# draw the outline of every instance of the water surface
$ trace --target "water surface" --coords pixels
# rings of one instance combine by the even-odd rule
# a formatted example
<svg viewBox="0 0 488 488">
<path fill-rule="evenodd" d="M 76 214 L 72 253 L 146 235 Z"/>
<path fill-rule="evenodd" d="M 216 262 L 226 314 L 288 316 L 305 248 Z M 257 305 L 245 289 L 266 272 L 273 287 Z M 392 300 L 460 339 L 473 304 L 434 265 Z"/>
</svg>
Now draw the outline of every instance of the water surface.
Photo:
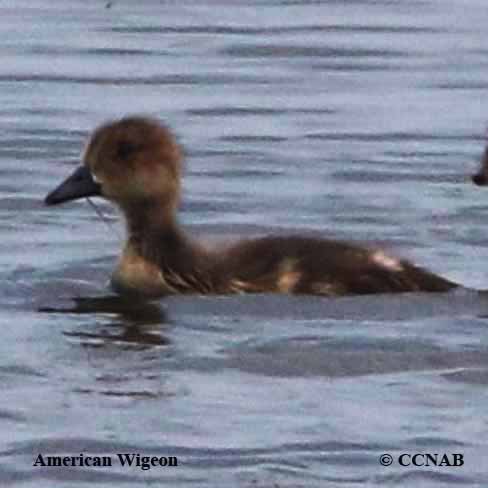
<svg viewBox="0 0 488 488">
<path fill-rule="evenodd" d="M 486 3 L 479 1 L 302 1 L 166 2 L 5 0 L 0 7 L 2 55 L 0 67 L 0 318 L 3 334 L 0 351 L 1 486 L 172 486 L 225 487 L 484 486 L 486 481 L 488 350 L 487 331 L 488 295 L 464 289 L 449 295 L 408 295 L 329 299 L 308 297 L 174 297 L 151 303 L 125 302 L 112 295 L 107 285 L 124 230 L 115 211 L 106 203 L 98 202 L 112 224 L 108 229 L 85 201 L 46 209 L 41 199 L 74 168 L 89 131 L 104 120 L 130 113 L 147 113 L 164 119 L 178 134 L 187 154 L 181 220 L 194 235 L 225 239 L 274 232 L 308 233 L 379 245 L 471 288 L 487 288 L 486 193 L 470 185 L 468 179 L 483 148 L 486 117 L 482 102 L 488 90 Z M 34 468 L 36 456 L 115 455 L 122 452 L 178 457 L 177 468 Z M 464 453 L 464 467 L 381 467 L 381 454 Z"/>
</svg>

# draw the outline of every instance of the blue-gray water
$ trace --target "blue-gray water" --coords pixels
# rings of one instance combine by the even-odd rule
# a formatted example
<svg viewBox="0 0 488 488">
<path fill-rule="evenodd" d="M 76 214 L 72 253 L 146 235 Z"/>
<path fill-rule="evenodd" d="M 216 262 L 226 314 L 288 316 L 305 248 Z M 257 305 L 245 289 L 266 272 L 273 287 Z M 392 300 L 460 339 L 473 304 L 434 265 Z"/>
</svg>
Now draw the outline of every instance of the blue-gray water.
<svg viewBox="0 0 488 488">
<path fill-rule="evenodd" d="M 126 304 L 111 297 L 106 283 L 120 247 L 123 228 L 111 206 L 99 203 L 113 224 L 108 229 L 85 201 L 46 209 L 41 199 L 73 169 L 89 130 L 101 122 L 126 113 L 149 113 L 164 119 L 179 135 L 188 155 L 181 220 L 194 234 L 226 239 L 271 231 L 307 233 L 377 244 L 472 288 L 488 288 L 488 194 L 467 181 L 483 148 L 488 90 L 487 5 L 483 0 L 367 1 L 112 1 L 36 0 L 3 0 L 0 4 L 0 324 L 0 484 L 41 488 L 87 486 L 139 486 L 232 487 L 487 486 L 488 295 L 465 291 L 447 295 L 405 295 L 334 299 L 292 297 L 175 297 L 150 304 Z M 139 468 L 33 467 L 36 456 L 108 455 L 122 452 L 178 457 L 177 468 Z M 381 454 L 463 453 L 463 467 L 380 466 Z"/>
</svg>

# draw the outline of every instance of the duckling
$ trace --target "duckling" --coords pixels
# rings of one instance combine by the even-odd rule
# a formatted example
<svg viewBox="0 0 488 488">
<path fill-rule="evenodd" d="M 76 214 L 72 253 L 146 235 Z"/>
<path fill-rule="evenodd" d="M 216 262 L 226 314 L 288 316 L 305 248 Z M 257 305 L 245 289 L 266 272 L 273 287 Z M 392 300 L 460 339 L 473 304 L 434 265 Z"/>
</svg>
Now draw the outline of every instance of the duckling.
<svg viewBox="0 0 488 488">
<path fill-rule="evenodd" d="M 484 186 L 488 185 L 488 145 L 486 145 L 481 160 L 480 168 L 476 174 L 472 175 L 472 180 L 476 185 L 480 186 Z"/>
<path fill-rule="evenodd" d="M 177 212 L 180 196 L 183 153 L 170 129 L 155 119 L 142 116 L 129 116 L 103 125 L 96 129 L 89 140 L 84 153 L 82 165 L 45 198 L 45 204 L 53 205 L 89 196 L 101 196 L 115 203 L 125 216 L 127 237 L 122 253 L 111 280 L 112 287 L 119 293 L 134 293 L 150 297 L 156 297 L 171 294 L 189 294 L 284 293 L 332 296 L 413 291 L 442 292 L 450 290 L 458 285 L 406 261 L 389 256 L 381 250 L 365 248 L 344 242 L 313 237 L 293 236 L 270 236 L 243 240 L 226 248 L 207 249 L 186 235 L 178 223 Z"/>
</svg>

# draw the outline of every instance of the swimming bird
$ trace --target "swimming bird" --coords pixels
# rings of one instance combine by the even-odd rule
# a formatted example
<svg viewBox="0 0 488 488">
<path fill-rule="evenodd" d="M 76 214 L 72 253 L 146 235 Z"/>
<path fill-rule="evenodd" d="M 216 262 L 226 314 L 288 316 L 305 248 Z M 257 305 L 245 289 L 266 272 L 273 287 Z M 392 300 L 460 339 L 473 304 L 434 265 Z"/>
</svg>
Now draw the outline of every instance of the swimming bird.
<svg viewBox="0 0 488 488">
<path fill-rule="evenodd" d="M 488 185 L 488 144 L 484 150 L 483 155 L 481 159 L 481 163 L 478 172 L 472 175 L 472 180 L 476 185 L 480 186 L 484 186 Z"/>
<path fill-rule="evenodd" d="M 102 125 L 93 132 L 84 151 L 82 164 L 62 183 L 46 197 L 45 204 L 52 205 L 91 196 L 101 196 L 111 201 L 121 209 L 126 221 L 127 237 L 122 253 L 111 279 L 112 287 L 118 292 L 154 297 L 170 294 L 189 294 L 282 293 L 333 296 L 416 291 L 443 292 L 450 290 L 458 285 L 402 259 L 395 258 L 378 249 L 371 249 L 340 241 L 297 235 L 248 238 L 224 248 L 208 249 L 189 237 L 178 223 L 177 212 L 180 196 L 183 154 L 182 149 L 169 128 L 154 118 L 142 116 L 129 116 Z"/>
</svg>

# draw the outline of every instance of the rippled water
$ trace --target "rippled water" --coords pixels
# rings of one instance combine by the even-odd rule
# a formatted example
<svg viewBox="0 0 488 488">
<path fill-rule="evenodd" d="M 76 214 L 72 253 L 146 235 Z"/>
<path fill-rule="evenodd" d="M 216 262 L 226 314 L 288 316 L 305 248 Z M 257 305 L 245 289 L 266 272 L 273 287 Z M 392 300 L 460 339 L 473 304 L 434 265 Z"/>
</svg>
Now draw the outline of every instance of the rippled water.
<svg viewBox="0 0 488 488">
<path fill-rule="evenodd" d="M 127 113 L 150 113 L 163 119 L 179 133 L 188 155 L 182 220 L 193 233 L 214 238 L 288 231 L 376 243 L 467 286 L 487 289 L 486 193 L 470 185 L 467 179 L 481 153 L 487 117 L 482 104 L 488 90 L 487 7 L 481 0 L 371 1 L 128 1 L 4 0 L 0 5 L 1 52 L 0 75 L 0 318 L 3 339 L 0 345 L 0 457 L 0 484 L 39 487 L 104 486 L 293 487 L 412 486 L 485 485 L 487 476 L 488 295 L 464 289 L 451 295 L 414 295 L 329 299 L 294 297 L 174 297 L 154 303 L 127 303 L 111 295 L 106 283 L 120 246 L 121 225 L 111 206 L 100 203 L 112 224 L 109 230 L 85 202 L 45 209 L 41 199 L 74 167 L 88 132 L 102 121 Z M 38 456 L 113 456 L 123 452 L 177 457 L 179 466 L 144 470 L 115 465 L 105 468 L 32 466 Z M 464 467 L 402 467 L 396 461 L 400 453 L 464 453 Z M 393 466 L 381 467 L 378 458 L 386 452 L 395 456 Z"/>
</svg>

